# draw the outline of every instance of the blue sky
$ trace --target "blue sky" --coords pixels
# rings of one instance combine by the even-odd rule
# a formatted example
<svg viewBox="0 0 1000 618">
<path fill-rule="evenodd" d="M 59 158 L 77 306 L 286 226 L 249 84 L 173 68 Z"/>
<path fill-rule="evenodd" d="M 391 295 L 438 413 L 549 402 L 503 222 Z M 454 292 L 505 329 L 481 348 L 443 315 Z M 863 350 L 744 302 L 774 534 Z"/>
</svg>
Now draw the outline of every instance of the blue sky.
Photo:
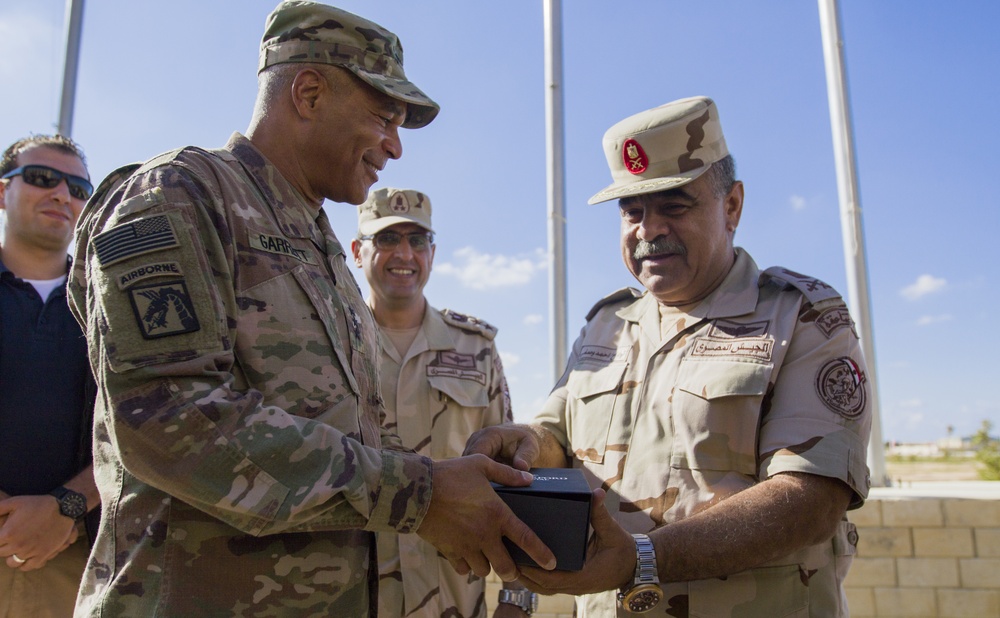
<svg viewBox="0 0 1000 618">
<path fill-rule="evenodd" d="M 944 3 L 927 0 L 841 1 L 841 10 L 868 257 L 883 435 L 886 440 L 923 441 L 975 432 L 985 418 L 1000 426 L 1000 400 L 994 395 L 1000 341 L 988 308 L 998 305 L 1000 208 L 992 183 L 1000 163 L 997 114 L 1000 3 L 984 0 Z M 569 341 L 575 338 L 592 303 L 618 288 L 636 284 L 620 261 L 615 204 L 586 206 L 587 198 L 610 182 L 600 143 L 604 130 L 626 116 L 677 98 L 702 94 L 716 99 L 729 146 L 747 188 L 744 215 L 736 239 L 762 267 L 781 265 L 822 278 L 846 294 L 846 279 L 817 4 L 813 2 L 636 0 L 625 4 L 584 0 L 565 0 L 564 5 Z M 420 189 L 433 199 L 438 248 L 434 272 L 425 293 L 434 305 L 470 313 L 497 325 L 517 419 L 528 420 L 553 385 L 549 347 L 542 6 L 540 1 L 470 2 L 466 0 L 345 0 L 338 5 L 377 21 L 402 37 L 408 76 L 443 106 L 439 118 L 426 129 L 403 132 L 403 159 L 389 164 L 378 185 Z M 257 48 L 273 0 L 103 0 L 87 2 L 73 137 L 85 147 L 95 180 L 121 165 L 188 144 L 215 147 L 247 127 L 256 86 Z M 27 134 L 52 132 L 58 119 L 65 26 L 63 0 L 3 0 L 0 6 L 1 145 Z M 342 241 L 357 231 L 353 206 L 326 204 Z"/>
</svg>

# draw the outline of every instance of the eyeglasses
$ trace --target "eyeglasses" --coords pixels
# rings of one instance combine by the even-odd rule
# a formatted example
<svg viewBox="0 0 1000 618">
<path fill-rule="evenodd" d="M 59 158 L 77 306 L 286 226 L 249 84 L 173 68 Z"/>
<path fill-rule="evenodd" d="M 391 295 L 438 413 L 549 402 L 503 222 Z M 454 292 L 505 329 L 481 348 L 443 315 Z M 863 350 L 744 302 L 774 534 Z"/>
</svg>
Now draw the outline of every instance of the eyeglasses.
<svg viewBox="0 0 1000 618">
<path fill-rule="evenodd" d="M 57 187 L 62 180 L 66 180 L 70 195 L 76 199 L 85 200 L 90 198 L 95 188 L 87 179 L 66 173 L 44 165 L 26 165 L 17 168 L 2 176 L 2 179 L 8 179 L 18 175 L 28 184 L 39 188 L 50 189 Z"/>
<path fill-rule="evenodd" d="M 359 240 L 372 240 L 374 244 L 378 249 L 387 251 L 395 249 L 399 244 L 402 238 L 406 238 L 411 249 L 415 252 L 420 252 L 427 251 L 429 247 L 433 244 L 433 234 L 426 232 L 417 232 L 405 234 L 389 231 L 385 231 L 372 235 L 360 236 Z"/>
</svg>

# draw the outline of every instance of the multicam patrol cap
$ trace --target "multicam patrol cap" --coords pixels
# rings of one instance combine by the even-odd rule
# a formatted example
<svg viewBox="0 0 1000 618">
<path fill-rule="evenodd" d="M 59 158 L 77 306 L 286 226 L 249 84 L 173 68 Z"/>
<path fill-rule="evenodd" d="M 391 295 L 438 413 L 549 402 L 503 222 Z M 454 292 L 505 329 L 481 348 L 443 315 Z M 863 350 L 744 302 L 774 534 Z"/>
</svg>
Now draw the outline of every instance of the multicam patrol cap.
<svg viewBox="0 0 1000 618">
<path fill-rule="evenodd" d="M 612 126 L 604 135 L 603 146 L 613 179 L 613 183 L 589 199 L 588 203 L 593 204 L 624 197 L 662 191 L 678 187 L 693 181 L 710 168 L 713 163 L 727 156 L 728 152 L 716 105 L 708 97 L 692 97 L 678 100 L 631 116 Z"/>
<path fill-rule="evenodd" d="M 261 43 L 258 72 L 274 64 L 301 62 L 328 64 L 344 67 L 375 89 L 407 104 L 408 113 L 403 126 L 409 128 L 419 128 L 427 125 L 436 117 L 441 107 L 406 78 L 403 67 L 403 51 L 401 43 L 396 35 L 375 23 L 341 9 L 320 3 L 298 0 L 289 0 L 280 3 L 268 17 Z"/>
<path fill-rule="evenodd" d="M 433 233 L 431 225 L 431 202 L 425 194 L 414 190 L 393 188 L 381 188 L 370 193 L 368 199 L 358 207 L 358 226 L 360 235 L 371 235 L 393 225 L 404 223 L 414 223 Z"/>
</svg>

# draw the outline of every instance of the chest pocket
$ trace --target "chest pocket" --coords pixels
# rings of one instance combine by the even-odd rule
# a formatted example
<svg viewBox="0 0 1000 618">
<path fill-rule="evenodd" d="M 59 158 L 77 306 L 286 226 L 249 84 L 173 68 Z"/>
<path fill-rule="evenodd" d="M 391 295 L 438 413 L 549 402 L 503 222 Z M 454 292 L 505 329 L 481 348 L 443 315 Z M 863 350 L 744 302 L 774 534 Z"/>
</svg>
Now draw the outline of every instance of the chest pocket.
<svg viewBox="0 0 1000 618">
<path fill-rule="evenodd" d="M 431 387 L 453 401 L 460 406 L 484 408 L 488 405 L 488 399 L 487 386 L 477 381 L 469 379 L 463 379 L 437 375 L 439 376 L 428 376 L 428 381 Z"/>
<path fill-rule="evenodd" d="M 750 362 L 683 360 L 679 369 L 672 407 L 672 426 L 674 437 L 671 464 L 674 468 L 705 470 L 733 471 L 752 476 L 756 475 L 757 443 L 762 402 L 767 391 L 773 365 Z"/>
<path fill-rule="evenodd" d="M 569 397 L 567 403 L 568 412 L 566 419 L 569 442 L 574 446 L 576 457 L 585 462 L 602 464 L 607 450 L 612 419 L 621 414 L 621 409 L 627 404 L 627 398 L 623 392 L 623 381 L 628 367 L 628 363 L 620 362 L 590 369 L 585 366 L 575 368 L 569 375 L 566 386 Z"/>
</svg>

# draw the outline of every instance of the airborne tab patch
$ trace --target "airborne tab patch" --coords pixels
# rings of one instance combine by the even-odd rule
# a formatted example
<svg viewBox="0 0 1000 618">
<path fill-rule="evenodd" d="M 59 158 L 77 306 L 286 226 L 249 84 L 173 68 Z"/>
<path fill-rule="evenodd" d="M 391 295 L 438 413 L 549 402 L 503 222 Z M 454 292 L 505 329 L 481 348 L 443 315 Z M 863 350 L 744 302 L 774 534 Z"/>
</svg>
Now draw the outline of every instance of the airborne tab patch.
<svg viewBox="0 0 1000 618">
<path fill-rule="evenodd" d="M 172 261 L 167 262 L 151 263 L 130 270 L 117 276 L 116 281 L 119 289 L 124 290 L 129 287 L 147 279 L 163 276 L 171 276 L 176 277 L 183 274 L 180 264 Z"/>
<path fill-rule="evenodd" d="M 252 248 L 275 254 L 284 255 L 305 263 L 314 265 L 317 264 L 310 251 L 294 247 L 286 238 L 253 231 L 248 231 L 248 242 Z"/>
<path fill-rule="evenodd" d="M 178 246 L 178 242 L 169 218 L 165 215 L 158 215 L 116 226 L 94 237 L 93 244 L 102 268 L 131 257 Z"/>
<path fill-rule="evenodd" d="M 153 339 L 199 331 L 200 326 L 185 283 L 181 280 L 162 284 L 155 284 L 129 289 L 130 298 L 135 316 L 144 339 Z"/>
</svg>

